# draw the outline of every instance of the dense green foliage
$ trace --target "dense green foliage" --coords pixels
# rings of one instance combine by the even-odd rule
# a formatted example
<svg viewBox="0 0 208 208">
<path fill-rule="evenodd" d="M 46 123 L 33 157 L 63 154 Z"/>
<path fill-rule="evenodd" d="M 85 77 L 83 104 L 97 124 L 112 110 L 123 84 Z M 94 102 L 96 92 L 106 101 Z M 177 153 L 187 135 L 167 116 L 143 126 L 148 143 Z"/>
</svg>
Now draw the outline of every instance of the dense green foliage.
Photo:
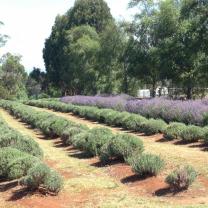
<svg viewBox="0 0 208 208">
<path fill-rule="evenodd" d="M 164 160 L 163 160 L 158 156 L 150 154 L 143 154 L 141 155 L 136 152 L 136 153 L 133 154 L 128 160 L 131 166 L 132 166 L 132 170 L 140 176 L 144 177 L 145 176 L 154 176 L 158 175 L 160 171 L 162 171 L 165 165 Z"/>
<path fill-rule="evenodd" d="M 194 182 L 197 176 L 197 172 L 195 170 L 192 166 L 185 166 L 183 167 L 179 167 L 179 168 L 175 170 L 170 174 L 166 177 L 166 183 L 168 183 L 173 190 L 178 191 L 186 189 Z"/>
<path fill-rule="evenodd" d="M 147 84 L 148 88 L 151 88 L 151 95 L 155 96 L 157 87 L 162 86 L 178 88 L 180 94 L 186 94 L 188 99 L 192 98 L 194 94 L 204 93 L 203 90 L 207 85 L 207 50 L 205 46 L 207 42 L 206 17 L 208 6 L 208 2 L 193 0 L 189 1 L 183 0 L 178 1 L 174 0 L 156 1 L 141 1 L 131 0 L 129 6 L 138 8 L 133 22 L 125 22 L 116 23 L 110 14 L 110 10 L 104 0 L 77 0 L 72 8 L 65 14 L 57 17 L 50 36 L 45 42 L 44 57 L 49 82 L 55 87 L 60 89 L 63 94 L 83 94 L 110 93 L 116 93 L 123 92 L 135 95 L 138 88 L 143 84 Z M 169 93 L 173 95 L 178 93 L 177 90 Z"/>
<path fill-rule="evenodd" d="M 128 37 L 124 31 L 125 30 L 116 23 L 111 14 L 109 8 L 104 0 L 77 0 L 72 8 L 65 14 L 57 17 L 50 36 L 45 43 L 45 47 L 43 51 L 43 55 L 46 67 L 47 75 L 49 82 L 55 87 L 60 89 L 63 94 L 95 94 L 98 92 L 108 93 L 125 91 L 127 93 L 130 88 L 135 89 L 135 84 L 137 81 L 133 78 L 129 79 L 127 72 L 127 65 L 121 61 L 126 59 L 124 55 L 128 41 Z"/>
<path fill-rule="evenodd" d="M 32 138 L 24 136 L 17 131 L 10 127 L 0 118 L 0 129 L 1 133 L 0 138 L 0 178 L 8 180 L 19 179 L 23 177 L 22 181 L 28 181 L 28 178 L 30 178 L 31 171 L 37 166 L 42 165 L 43 152 L 39 146 Z M 44 186 L 46 192 L 58 193 L 60 190 L 62 182 L 59 174 L 55 172 L 47 166 L 43 164 L 43 166 L 47 167 L 47 177 L 44 182 L 45 188 Z M 39 189 L 42 183 L 35 187 Z"/>
<path fill-rule="evenodd" d="M 174 122 L 173 122 L 169 124 L 164 133 L 164 138 L 169 139 L 167 140 L 180 139 L 182 131 L 186 128 L 186 125 L 182 123 Z"/>
<path fill-rule="evenodd" d="M 23 176 L 27 175 L 28 171 L 36 164 L 40 162 L 37 158 L 34 157 L 29 155 L 26 155 L 19 158 L 18 157 L 11 161 L 10 162 L 8 165 L 7 173 L 8 172 L 7 178 L 12 179 L 17 179 L 22 177 Z M 10 154 L 9 152 L 8 154 Z"/>
<path fill-rule="evenodd" d="M 43 190 L 50 193 L 51 192 L 56 194 L 57 193 L 61 190 L 63 183 L 62 179 L 59 174 L 49 168 L 49 167 L 42 163 L 39 163 L 29 170 L 29 171 L 26 177 L 21 180 L 20 184 L 26 186 L 29 188 L 33 190 L 40 188 L 41 188 L 45 189 Z"/>
<path fill-rule="evenodd" d="M 203 0 L 177 0 L 151 1 L 130 0 L 129 6 L 137 9 L 134 19 L 130 22 L 123 21 L 118 23 L 113 18 L 107 3 L 103 0 L 76 0 L 74 4 L 65 14 L 57 16 L 50 36 L 46 39 L 43 51 L 43 56 L 46 68 L 46 74 L 35 67 L 27 78 L 24 68 L 20 63 L 20 57 L 9 54 L 4 55 L 0 68 L 0 97 L 8 99 L 26 99 L 28 93 L 29 97 L 38 98 L 44 98 L 49 96 L 58 97 L 63 95 L 86 94 L 96 94 L 105 93 L 112 94 L 124 92 L 133 95 L 137 95 L 138 89 L 143 88 L 151 89 L 151 96 L 155 97 L 157 88 L 168 87 L 170 97 L 185 97 L 189 99 L 197 97 L 204 97 L 206 94 L 208 75 L 207 71 L 208 55 L 208 51 L 206 46 L 208 42 L 207 33 L 207 20 L 208 2 Z M 5 44 L 7 37 L 0 33 L 0 47 Z"/>
<path fill-rule="evenodd" d="M 183 0 L 177 1 L 173 0 L 159 1 L 140 1 L 132 0 L 130 4 L 131 7 L 137 6 L 139 9 L 137 14 L 133 23 L 135 39 L 135 43 L 133 48 L 135 55 L 130 62 L 132 65 L 130 71 L 133 75 L 143 79 L 147 83 L 152 84 L 152 94 L 154 97 L 156 87 L 159 81 L 161 85 L 181 87 L 184 94 L 186 94 L 188 99 L 192 98 L 195 88 L 202 88 L 206 86 L 207 74 L 205 68 L 207 68 L 207 51 L 205 47 L 207 40 L 206 36 L 207 32 L 206 27 L 206 13 L 208 9 L 208 2 L 201 0 Z"/>
<path fill-rule="evenodd" d="M 41 69 L 37 68 L 33 68 L 33 69 L 29 74 L 26 84 L 26 87 L 28 95 L 31 98 L 42 98 L 46 97 L 47 99 L 48 95 L 44 93 L 46 93 L 46 91 L 49 95 L 54 96 L 54 95 L 50 93 L 48 88 L 50 87 L 48 85 L 46 73 L 41 71 Z"/>
<path fill-rule="evenodd" d="M 23 67 L 20 63 L 21 58 L 15 55 L 7 54 L 2 57 L 0 69 L 0 97 L 8 99 L 25 99 L 27 96 L 35 98 L 44 98 L 49 96 L 58 97 L 63 95 L 86 94 L 96 94 L 105 93 L 112 94 L 124 92 L 133 95 L 137 95 L 138 89 L 143 88 L 151 89 L 151 95 L 155 97 L 157 87 L 168 87 L 170 97 L 185 97 L 189 99 L 197 97 L 202 97 L 206 95 L 207 82 L 208 78 L 207 68 L 208 58 L 208 51 L 206 46 L 208 42 L 207 33 L 207 20 L 208 2 L 203 0 L 177 0 L 151 1 L 130 0 L 129 6 L 137 9 L 134 19 L 130 22 L 123 21 L 118 23 L 113 18 L 107 3 L 103 0 L 76 0 L 74 4 L 65 14 L 57 16 L 50 36 L 46 39 L 43 51 L 43 56 L 46 68 L 46 74 L 36 67 L 27 77 Z M 0 48 L 4 45 L 8 37 L 0 33 Z"/>
<path fill-rule="evenodd" d="M 144 149 L 143 144 L 137 137 L 126 134 L 121 134 L 113 138 L 112 138 L 103 145 L 100 151 L 100 155 L 99 156 L 102 162 L 107 162 L 112 159 L 116 159 L 123 160 L 127 161 L 130 156 L 136 152 L 141 154 L 142 153 Z"/>
<path fill-rule="evenodd" d="M 185 128 L 184 129 L 181 133 L 180 135 L 182 139 L 183 140 L 187 142 L 195 142 L 199 140 L 201 138 L 203 138 L 204 134 L 204 132 L 201 128 L 196 126 L 191 125 Z M 204 130 L 207 128 L 205 126 Z"/>
<path fill-rule="evenodd" d="M 19 159 L 25 158 L 27 158 L 29 161 L 26 166 L 28 165 L 31 166 L 33 165 L 33 161 L 32 156 L 31 156 L 28 154 L 14 148 L 9 147 L 5 147 L 0 149 L 0 177 L 2 177 L 8 179 L 15 179 L 23 176 L 27 174 L 28 169 L 23 166 L 22 165 L 21 170 L 17 170 L 19 171 L 19 173 L 15 173 L 14 167 L 15 165 L 11 163 L 13 163 Z M 24 163 L 24 159 L 23 160 Z"/>
<path fill-rule="evenodd" d="M 21 57 L 8 53 L 3 56 L 1 61 L 0 64 L 0 97 L 6 99 L 26 99 L 27 97 L 26 87 L 25 86 L 27 78 L 27 75 L 24 69 L 24 66 L 20 63 L 21 59 Z"/>
<path fill-rule="evenodd" d="M 17 131 L 8 126 L 3 120 L 0 120 L 0 129 L 1 133 L 0 138 L 0 148 L 7 147 L 11 147 L 27 153 L 34 156 L 41 158 L 43 157 L 43 152 L 39 146 L 37 142 L 35 142 L 32 138 L 24 136 Z"/>
</svg>

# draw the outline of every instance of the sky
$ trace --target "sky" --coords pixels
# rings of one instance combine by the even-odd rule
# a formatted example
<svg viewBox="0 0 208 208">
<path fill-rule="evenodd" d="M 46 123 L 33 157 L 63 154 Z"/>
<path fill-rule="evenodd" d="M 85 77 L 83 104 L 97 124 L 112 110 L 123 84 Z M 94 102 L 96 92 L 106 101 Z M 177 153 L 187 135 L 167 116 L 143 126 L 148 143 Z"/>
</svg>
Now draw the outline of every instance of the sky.
<svg viewBox="0 0 208 208">
<path fill-rule="evenodd" d="M 35 67 L 41 68 L 43 70 L 45 69 L 44 62 L 42 58 L 42 52 L 44 45 L 45 39 L 49 37 L 55 18 L 59 14 L 64 14 L 69 8 L 73 6 L 75 0 L 0 0 L 0 20 L 5 24 L 0 29 L 0 33 L 3 34 L 9 35 L 10 38 L 4 47 L 0 49 L 0 56 L 8 52 L 15 54 L 18 54 L 22 56 L 22 63 L 25 67 L 26 71 L 29 72 Z M 127 9 L 129 0 L 106 0 L 111 10 L 111 12 L 115 19 L 124 19 L 131 20 L 134 11 L 131 9 Z"/>
</svg>

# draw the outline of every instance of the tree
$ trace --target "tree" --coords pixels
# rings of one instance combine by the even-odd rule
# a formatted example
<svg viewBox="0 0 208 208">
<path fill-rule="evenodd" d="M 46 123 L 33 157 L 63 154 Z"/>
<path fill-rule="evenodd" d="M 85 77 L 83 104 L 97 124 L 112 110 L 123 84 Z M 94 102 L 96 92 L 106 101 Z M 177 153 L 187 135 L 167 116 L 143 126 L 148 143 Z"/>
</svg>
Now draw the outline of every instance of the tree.
<svg viewBox="0 0 208 208">
<path fill-rule="evenodd" d="M 191 1 L 182 0 L 180 6 L 180 14 L 178 20 L 177 28 L 170 38 L 165 40 L 162 54 L 165 58 L 164 61 L 169 69 L 165 74 L 172 80 L 175 85 L 180 86 L 184 88 L 187 99 L 191 99 L 193 95 L 193 91 L 195 87 L 202 87 L 206 85 L 207 79 L 207 69 L 208 65 L 207 52 L 207 47 L 205 47 L 207 42 L 207 31 L 206 27 L 207 23 L 208 1 L 199 0 L 189 0 Z"/>
<path fill-rule="evenodd" d="M 38 96 L 41 92 L 41 84 L 39 83 L 34 79 L 29 76 L 26 84 L 26 87 L 28 94 L 29 97 L 38 98 Z"/>
<path fill-rule="evenodd" d="M 50 36 L 45 42 L 45 46 L 43 50 L 43 57 L 45 64 L 47 75 L 48 80 L 49 80 L 51 85 L 59 88 L 62 89 L 63 84 L 61 72 L 64 64 L 63 55 L 63 47 L 67 44 L 65 38 L 67 21 L 67 17 L 68 16 L 65 15 L 61 16 L 57 16 Z"/>
<path fill-rule="evenodd" d="M 9 99 L 23 99 L 27 97 L 26 88 L 25 90 L 25 85 L 27 78 L 27 74 L 24 69 L 24 66 L 20 63 L 21 59 L 21 57 L 7 53 L 2 58 L 2 63 L 0 69 L 0 88 L 5 90 L 4 91 L 2 97 L 2 98 Z"/>
<path fill-rule="evenodd" d="M 0 34 L 0 47 L 4 46 L 6 42 L 9 37 L 8 36 L 4 34 Z M 0 26 L 4 25 L 3 22 L 0 21 Z"/>
<path fill-rule="evenodd" d="M 155 97 L 156 84 L 159 79 L 159 68 L 158 49 L 158 45 L 159 37 L 156 35 L 154 26 L 155 26 L 156 5 L 151 1 L 136 1 L 134 0 L 130 2 L 130 6 L 139 6 L 140 12 L 135 16 L 134 27 L 134 37 L 135 35 L 134 45 L 132 49 L 135 55 L 130 60 L 134 62 L 130 65 L 133 66 L 130 71 L 132 76 L 136 76 L 140 79 L 144 80 L 146 83 L 150 83 L 152 86 L 152 96 Z"/>
<path fill-rule="evenodd" d="M 113 19 L 109 8 L 107 4 L 104 0 L 76 0 L 73 8 L 69 10 L 67 14 L 69 22 L 68 23 L 68 28 L 71 28 L 75 26 L 86 25 L 88 25 L 95 28 L 98 33 L 102 32 L 106 27 L 111 20 Z"/>
<path fill-rule="evenodd" d="M 46 73 L 41 71 L 41 69 L 37 68 L 34 67 L 32 71 L 30 73 L 27 80 L 26 86 L 28 93 L 29 96 L 31 97 L 35 97 L 37 98 L 39 94 L 44 93 L 48 90 L 48 85 L 46 75 Z"/>
<path fill-rule="evenodd" d="M 136 76 L 146 84 L 151 84 L 151 93 L 154 98 L 156 91 L 157 83 L 162 81 L 168 77 L 165 76 L 169 73 L 164 74 L 162 69 L 169 70 L 165 65 L 161 54 L 162 48 L 165 42 L 164 41 L 172 36 L 177 28 L 178 14 L 178 5 L 176 1 L 172 0 L 168 0 L 157 3 L 154 1 L 131 0 L 130 6 L 139 6 L 139 11 L 136 15 L 133 24 L 133 38 L 132 40 L 134 43 L 132 47 L 132 57 L 130 57 L 131 64 L 130 65 L 130 73 L 132 76 Z"/>
<path fill-rule="evenodd" d="M 67 44 L 64 48 L 64 55 L 66 62 L 66 66 L 64 71 L 62 71 L 62 75 L 64 79 L 64 82 L 67 86 L 67 88 L 73 90 L 73 94 L 77 93 L 80 94 L 84 94 L 88 93 L 95 94 L 96 92 L 96 78 L 97 74 L 95 66 L 96 60 L 97 55 L 100 49 L 99 37 L 95 29 L 89 26 L 82 25 L 84 26 L 79 26 L 75 27 L 68 31 L 66 36 Z"/>
<path fill-rule="evenodd" d="M 97 84 L 98 87 L 98 91 L 102 93 L 107 93 L 118 92 L 119 89 L 121 84 L 121 79 L 120 74 L 122 70 L 122 64 L 120 58 L 123 48 L 122 49 L 123 45 L 124 34 L 120 27 L 113 22 L 111 22 L 106 26 L 105 30 L 101 33 L 100 34 L 100 43 L 101 47 L 98 56 L 97 62 L 98 76 L 99 76 Z"/>
<path fill-rule="evenodd" d="M 47 89 L 47 82 L 46 73 L 42 71 L 40 70 L 42 69 L 36 68 L 34 67 L 32 71 L 30 72 L 29 77 L 34 80 L 41 86 L 41 90 L 43 91 Z"/>
<path fill-rule="evenodd" d="M 55 88 L 60 88 L 63 94 L 67 93 L 72 94 L 80 92 L 85 93 L 89 89 L 91 93 L 96 93 L 96 85 L 94 81 L 98 75 L 97 69 L 103 70 L 97 67 L 94 63 L 98 61 L 94 54 L 92 54 L 92 50 L 98 54 L 100 35 L 105 29 L 110 22 L 113 23 L 113 19 L 110 13 L 110 10 L 104 0 L 77 0 L 72 8 L 64 15 L 57 17 L 50 36 L 45 43 L 45 47 L 43 51 L 43 56 L 45 63 L 48 79 Z M 76 40 L 73 37 L 79 30 L 83 32 L 83 36 Z M 83 89 L 84 82 L 81 82 L 84 80 L 91 84 L 84 90 Z M 96 31 L 96 36 L 92 36 Z M 84 55 L 79 52 L 83 51 Z M 86 73 L 79 73 L 84 71 Z"/>
</svg>

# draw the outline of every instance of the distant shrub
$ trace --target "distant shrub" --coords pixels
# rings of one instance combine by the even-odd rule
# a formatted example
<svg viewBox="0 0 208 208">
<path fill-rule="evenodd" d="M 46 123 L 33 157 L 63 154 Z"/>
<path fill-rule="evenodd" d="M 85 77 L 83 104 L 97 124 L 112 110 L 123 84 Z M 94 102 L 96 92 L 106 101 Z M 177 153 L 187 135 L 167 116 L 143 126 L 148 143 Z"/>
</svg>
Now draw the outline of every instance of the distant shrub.
<svg viewBox="0 0 208 208">
<path fill-rule="evenodd" d="M 100 110 L 96 107 L 88 107 L 85 112 L 85 113 L 84 117 L 88 119 L 96 121 L 100 119 Z"/>
<path fill-rule="evenodd" d="M 163 120 L 159 119 L 155 120 L 156 119 L 151 119 L 146 121 L 142 123 L 141 123 L 140 127 L 141 131 L 145 133 L 147 135 L 151 135 L 159 133 L 163 133 L 167 127 L 167 125 Z"/>
<path fill-rule="evenodd" d="M 79 149 L 82 150 L 86 150 L 87 145 L 87 141 L 90 134 L 90 133 L 89 129 L 88 131 L 83 131 L 78 134 L 75 135 L 72 139 L 73 140 L 71 140 L 74 147 Z"/>
<path fill-rule="evenodd" d="M 106 118 L 108 117 L 108 114 L 109 116 L 111 112 L 112 114 L 112 110 L 106 109 L 100 109 L 99 116 L 99 122 L 104 123 L 106 122 Z"/>
<path fill-rule="evenodd" d="M 56 121 L 57 118 L 55 116 L 52 116 L 48 117 L 49 118 L 43 120 L 41 119 L 40 129 L 44 132 L 43 133 L 51 137 L 54 137 L 58 135 L 53 131 L 53 129 L 51 127 Z"/>
<path fill-rule="evenodd" d="M 181 131 L 181 136 L 182 140 L 184 140 L 186 142 L 196 142 L 201 139 L 203 139 L 204 134 L 203 136 L 204 131 L 203 133 L 203 128 L 192 125 L 190 125 L 183 129 L 182 133 Z"/>
<path fill-rule="evenodd" d="M 115 121 L 115 125 L 119 127 L 126 128 L 125 123 L 126 119 L 127 119 L 132 115 L 130 113 L 126 112 L 118 112 L 118 114 Z"/>
<path fill-rule="evenodd" d="M 69 129 L 68 130 L 68 137 L 65 143 L 69 145 L 73 144 L 72 143 L 72 140 L 74 136 L 82 132 L 84 130 L 82 128 L 78 127 L 74 127 Z"/>
<path fill-rule="evenodd" d="M 124 120 L 131 115 L 130 113 L 126 112 L 116 112 L 115 117 L 114 119 L 113 117 L 113 124 L 111 124 L 116 126 L 125 128 L 124 124 Z"/>
<path fill-rule="evenodd" d="M 142 153 L 144 149 L 143 144 L 143 142 L 137 137 L 132 135 L 126 134 L 117 134 L 119 135 L 115 135 L 113 139 L 109 140 L 106 144 L 103 145 L 100 151 L 100 155 L 99 156 L 102 162 L 106 162 L 112 159 L 116 159 L 127 160 L 128 157 L 132 155 L 136 150 L 138 154 L 139 153 Z"/>
<path fill-rule="evenodd" d="M 194 182 L 197 176 L 197 173 L 192 166 L 186 165 L 188 166 L 180 167 L 172 172 L 171 174 L 166 177 L 165 181 L 169 184 L 172 189 L 178 191 L 186 189 Z"/>
<path fill-rule="evenodd" d="M 45 189 L 46 192 L 50 192 L 57 193 L 61 190 L 62 184 L 63 184 L 62 179 L 59 175 L 59 174 L 54 171 L 52 171 L 49 167 L 42 163 L 38 164 L 29 170 L 29 171 L 26 177 L 21 180 L 20 183 L 21 185 L 26 186 L 31 189 L 33 190 L 41 188 Z"/>
<path fill-rule="evenodd" d="M 92 128 L 88 133 L 88 137 L 86 139 L 86 146 L 84 148 L 90 155 L 95 156 L 100 154 L 100 150 L 105 143 L 106 143 L 113 138 L 113 134 L 112 134 L 111 130 L 110 130 L 106 128 Z"/>
<path fill-rule="evenodd" d="M 56 135 L 60 136 L 66 127 L 69 126 L 69 122 L 65 119 L 63 118 L 56 118 L 56 121 L 50 125 L 51 131 L 53 131 L 53 134 Z"/>
<path fill-rule="evenodd" d="M 72 141 L 71 141 L 73 137 L 77 134 L 81 133 L 84 130 L 88 128 L 82 125 L 75 125 L 70 127 L 69 127 L 64 130 L 61 136 L 62 141 L 66 144 L 71 145 L 72 143 Z"/>
<path fill-rule="evenodd" d="M 204 127 L 203 130 L 203 138 L 202 138 L 204 143 L 207 144 L 208 144 L 208 127 Z"/>
<path fill-rule="evenodd" d="M 145 122 L 147 121 L 147 119 L 141 116 L 132 114 L 132 116 L 130 113 L 130 116 L 126 116 L 123 120 L 123 122 L 122 126 L 127 129 L 130 130 L 139 131 L 140 129 L 140 125 Z"/>
<path fill-rule="evenodd" d="M 172 122 L 172 124 L 171 122 L 165 130 L 164 133 L 164 138 L 165 138 L 169 140 L 178 139 L 181 137 L 181 133 L 187 126 L 185 124 L 176 122 Z"/>
<path fill-rule="evenodd" d="M 76 115 L 80 115 L 81 109 L 81 107 L 79 106 L 74 106 L 72 110 L 72 112 Z"/>
<path fill-rule="evenodd" d="M 204 126 L 208 125 L 208 113 L 205 113 L 203 117 L 203 122 Z"/>
<path fill-rule="evenodd" d="M 104 119 L 106 124 L 111 125 L 115 125 L 117 117 L 117 114 L 120 113 L 114 110 L 109 110 L 107 111 L 106 112 L 106 113 L 104 117 L 106 119 Z"/>
<path fill-rule="evenodd" d="M 131 158 L 128 159 L 128 161 L 132 168 L 132 170 L 140 176 L 154 176 L 158 175 L 161 170 L 163 169 L 165 164 L 163 158 L 162 160 L 159 156 L 150 154 L 142 154 L 142 155 L 135 153 L 137 154 L 133 154 Z"/>
</svg>

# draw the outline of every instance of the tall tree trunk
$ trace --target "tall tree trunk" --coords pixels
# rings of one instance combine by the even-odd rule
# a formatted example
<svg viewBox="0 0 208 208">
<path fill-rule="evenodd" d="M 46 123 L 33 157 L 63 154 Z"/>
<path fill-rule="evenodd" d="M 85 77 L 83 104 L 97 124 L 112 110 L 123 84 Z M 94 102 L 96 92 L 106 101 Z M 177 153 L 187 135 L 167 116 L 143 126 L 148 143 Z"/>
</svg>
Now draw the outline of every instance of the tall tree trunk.
<svg viewBox="0 0 208 208">
<path fill-rule="evenodd" d="M 151 96 L 151 97 L 155 98 L 153 97 L 156 97 L 156 80 L 154 78 L 152 82 Z"/>
<path fill-rule="evenodd" d="M 188 100 L 192 99 L 192 87 L 190 86 L 187 87 L 187 93 L 186 91 L 187 98 Z"/>
<path fill-rule="evenodd" d="M 124 84 L 123 82 L 124 89 L 124 93 L 128 94 L 128 78 L 127 67 L 125 63 L 124 64 Z"/>
</svg>

